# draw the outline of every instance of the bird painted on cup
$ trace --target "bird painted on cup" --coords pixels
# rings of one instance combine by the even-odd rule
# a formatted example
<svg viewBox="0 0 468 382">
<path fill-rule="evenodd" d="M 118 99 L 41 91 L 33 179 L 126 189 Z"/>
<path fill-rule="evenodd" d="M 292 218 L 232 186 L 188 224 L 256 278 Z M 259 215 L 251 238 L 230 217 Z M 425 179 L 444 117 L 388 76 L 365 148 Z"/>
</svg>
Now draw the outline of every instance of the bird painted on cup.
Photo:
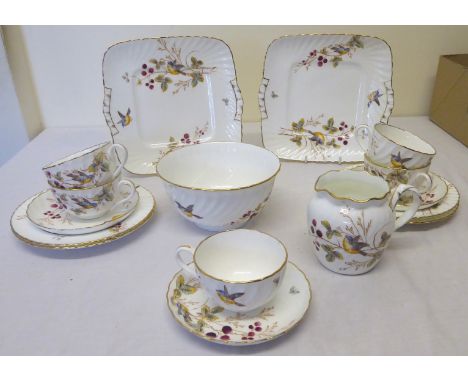
<svg viewBox="0 0 468 382">
<path fill-rule="evenodd" d="M 351 235 L 348 234 L 343 238 L 342 242 L 343 248 L 347 253 L 352 254 L 360 254 L 364 256 L 368 255 L 362 249 L 369 246 L 367 243 L 361 241 L 361 239 L 360 235 Z"/>
<path fill-rule="evenodd" d="M 93 202 L 85 198 L 72 198 L 73 201 L 79 206 L 84 209 L 90 209 L 95 208 L 98 204 L 97 202 Z"/>
<path fill-rule="evenodd" d="M 173 75 L 184 74 L 185 74 L 182 69 L 184 68 L 184 65 L 180 64 L 178 64 L 174 61 L 169 61 L 167 64 L 166 68 L 169 73 Z"/>
<path fill-rule="evenodd" d="M 380 90 L 374 90 L 376 91 L 372 91 L 368 96 L 368 108 L 374 101 L 379 107 L 380 105 L 380 103 L 379 98 L 384 94 L 380 93 Z"/>
<path fill-rule="evenodd" d="M 391 164 L 392 168 L 406 168 L 404 164 L 406 162 L 411 160 L 411 158 L 402 158 L 400 152 L 397 153 L 399 154 L 391 154 Z"/>
<path fill-rule="evenodd" d="M 194 206 L 193 204 L 189 205 L 186 207 L 182 206 L 179 202 L 175 201 L 175 202 L 180 210 L 188 217 L 191 218 L 193 217 L 198 219 L 202 219 L 202 217 L 193 213 Z"/>
<path fill-rule="evenodd" d="M 90 183 L 94 178 L 94 174 L 93 173 L 89 174 L 85 172 L 78 170 L 69 173 L 65 175 L 78 184 L 83 185 Z"/>
<path fill-rule="evenodd" d="M 127 126 L 132 122 L 132 118 L 130 115 L 131 111 L 129 107 L 125 115 L 118 111 L 118 114 L 120 118 L 120 121 L 117 123 L 121 124 L 122 128 L 126 127 Z"/>
<path fill-rule="evenodd" d="M 240 297 L 244 295 L 246 293 L 241 292 L 230 294 L 229 293 L 225 285 L 223 290 L 216 290 L 218 297 L 226 304 L 239 306 L 241 307 L 246 306 L 236 301 L 235 300 Z"/>
</svg>

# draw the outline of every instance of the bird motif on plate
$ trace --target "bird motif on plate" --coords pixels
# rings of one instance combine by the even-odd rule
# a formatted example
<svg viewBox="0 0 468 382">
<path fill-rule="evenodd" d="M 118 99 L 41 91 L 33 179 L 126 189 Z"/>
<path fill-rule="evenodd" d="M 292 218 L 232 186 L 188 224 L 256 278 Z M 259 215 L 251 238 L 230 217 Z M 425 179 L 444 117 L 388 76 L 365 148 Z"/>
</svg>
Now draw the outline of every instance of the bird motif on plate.
<svg viewBox="0 0 468 382">
<path fill-rule="evenodd" d="M 380 90 L 374 90 L 376 91 L 372 91 L 368 96 L 368 106 L 369 108 L 374 101 L 378 106 L 380 106 L 380 103 L 379 98 L 384 94 L 380 93 Z"/>
<path fill-rule="evenodd" d="M 184 65 L 176 63 L 176 61 L 169 61 L 166 66 L 167 72 L 173 75 L 184 74 L 185 74 L 183 71 Z"/>
<path fill-rule="evenodd" d="M 132 122 L 132 118 L 130 114 L 131 112 L 130 108 L 129 107 L 125 115 L 119 111 L 118 112 L 119 118 L 120 116 L 120 121 L 117 123 L 121 124 L 122 128 L 126 127 L 127 126 Z"/>
</svg>

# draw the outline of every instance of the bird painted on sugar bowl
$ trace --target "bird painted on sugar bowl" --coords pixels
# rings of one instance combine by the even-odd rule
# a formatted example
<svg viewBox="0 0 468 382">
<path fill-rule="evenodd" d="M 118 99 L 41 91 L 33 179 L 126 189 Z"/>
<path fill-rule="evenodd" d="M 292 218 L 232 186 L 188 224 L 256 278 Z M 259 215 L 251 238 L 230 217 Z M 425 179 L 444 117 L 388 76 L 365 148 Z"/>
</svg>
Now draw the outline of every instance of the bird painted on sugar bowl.
<svg viewBox="0 0 468 382">
<path fill-rule="evenodd" d="M 132 122 L 132 118 L 130 114 L 131 112 L 130 108 L 128 108 L 127 112 L 125 115 L 119 111 L 118 112 L 119 118 L 120 116 L 120 121 L 117 123 L 121 124 L 122 128 L 127 126 Z"/>
<path fill-rule="evenodd" d="M 391 164 L 392 168 L 399 168 L 404 169 L 405 167 L 405 162 L 406 162 L 412 159 L 410 158 L 402 158 L 400 152 L 397 153 L 399 154 L 391 154 Z"/>
</svg>

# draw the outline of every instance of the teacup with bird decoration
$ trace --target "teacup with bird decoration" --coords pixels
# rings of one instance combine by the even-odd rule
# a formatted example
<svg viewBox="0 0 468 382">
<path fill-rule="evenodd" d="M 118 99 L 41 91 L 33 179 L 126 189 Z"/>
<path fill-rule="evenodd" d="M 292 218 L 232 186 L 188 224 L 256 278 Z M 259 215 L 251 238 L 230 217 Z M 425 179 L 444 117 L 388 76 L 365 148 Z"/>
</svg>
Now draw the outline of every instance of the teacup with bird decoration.
<svg viewBox="0 0 468 382">
<path fill-rule="evenodd" d="M 429 174 L 429 165 L 422 168 L 412 170 L 410 169 L 382 166 L 375 163 L 365 153 L 364 158 L 364 169 L 368 172 L 373 175 L 379 176 L 384 179 L 389 183 L 391 189 L 394 190 L 399 184 L 406 184 L 414 186 L 421 194 L 429 191 L 432 187 L 433 182 L 431 177 Z"/>
<path fill-rule="evenodd" d="M 255 230 L 239 229 L 214 234 L 205 239 L 194 249 L 188 245 L 180 246 L 176 252 L 176 261 L 187 274 L 198 278 L 201 285 L 216 305 L 228 310 L 236 312 L 248 312 L 263 306 L 271 300 L 281 285 L 286 268 L 288 256 L 285 246 L 277 239 L 267 234 Z M 193 262 L 185 262 L 182 256 L 183 251 L 189 253 L 193 259 Z"/>
<path fill-rule="evenodd" d="M 411 219 L 418 209 L 420 202 L 419 193 L 415 187 L 408 185 L 400 184 L 392 194 L 389 185 L 384 179 L 370 174 L 365 171 L 341 170 L 333 170 L 321 175 L 315 183 L 315 192 L 308 206 L 308 217 L 307 224 L 309 233 L 312 237 L 314 253 L 321 264 L 331 271 L 343 274 L 354 275 L 365 273 L 374 268 L 380 260 L 393 232 Z M 395 214 L 395 208 L 402 195 L 412 194 L 413 198 L 406 211 L 397 220 Z"/>
<path fill-rule="evenodd" d="M 428 167 L 436 153 L 435 149 L 428 143 L 419 137 L 406 130 L 387 124 L 380 123 L 375 125 L 373 129 L 366 125 L 360 125 L 356 130 L 356 136 L 358 142 L 372 162 L 380 166 L 403 170 L 414 170 Z"/>
<path fill-rule="evenodd" d="M 119 144 L 113 144 L 110 142 L 104 142 L 85 149 L 49 164 L 43 167 L 42 169 L 50 186 L 59 189 L 68 189 L 85 188 L 100 185 L 106 183 L 115 178 L 119 175 L 127 159 L 128 154 L 126 148 Z"/>
<path fill-rule="evenodd" d="M 98 186 L 93 186 L 86 188 L 65 189 L 51 188 L 57 202 L 67 213 L 78 218 L 87 220 L 99 218 L 110 211 L 119 211 L 119 214 L 124 214 L 131 210 L 133 197 L 135 193 L 135 186 L 131 181 L 122 179 L 118 177 L 105 184 Z"/>
</svg>

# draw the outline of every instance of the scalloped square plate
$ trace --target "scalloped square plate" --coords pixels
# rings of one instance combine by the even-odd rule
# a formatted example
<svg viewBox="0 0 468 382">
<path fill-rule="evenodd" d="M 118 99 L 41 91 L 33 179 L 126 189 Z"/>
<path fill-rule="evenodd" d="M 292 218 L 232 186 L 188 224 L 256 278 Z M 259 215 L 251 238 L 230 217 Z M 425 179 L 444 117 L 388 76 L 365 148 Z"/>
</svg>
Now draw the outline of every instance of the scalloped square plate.
<svg viewBox="0 0 468 382">
<path fill-rule="evenodd" d="M 206 37 L 169 37 L 165 38 L 149 38 L 118 43 L 110 47 L 104 55 L 103 62 L 104 101 L 103 111 L 115 143 L 123 144 L 128 150 L 128 160 L 125 166 L 126 171 L 137 174 L 156 174 L 155 165 L 162 155 L 182 145 L 214 141 L 241 141 L 242 98 L 236 80 L 236 74 L 232 54 L 227 44 L 218 39 Z"/>
<path fill-rule="evenodd" d="M 361 124 L 373 126 L 379 122 L 387 122 L 393 108 L 392 71 L 392 57 L 389 45 L 379 38 L 354 35 L 300 35 L 282 37 L 272 42 L 267 50 L 264 66 L 264 75 L 259 93 L 259 104 L 262 117 L 262 137 L 264 146 L 277 154 L 280 158 L 289 160 L 319 162 L 357 162 L 363 160 L 363 152 L 356 140 L 354 129 Z"/>
</svg>

